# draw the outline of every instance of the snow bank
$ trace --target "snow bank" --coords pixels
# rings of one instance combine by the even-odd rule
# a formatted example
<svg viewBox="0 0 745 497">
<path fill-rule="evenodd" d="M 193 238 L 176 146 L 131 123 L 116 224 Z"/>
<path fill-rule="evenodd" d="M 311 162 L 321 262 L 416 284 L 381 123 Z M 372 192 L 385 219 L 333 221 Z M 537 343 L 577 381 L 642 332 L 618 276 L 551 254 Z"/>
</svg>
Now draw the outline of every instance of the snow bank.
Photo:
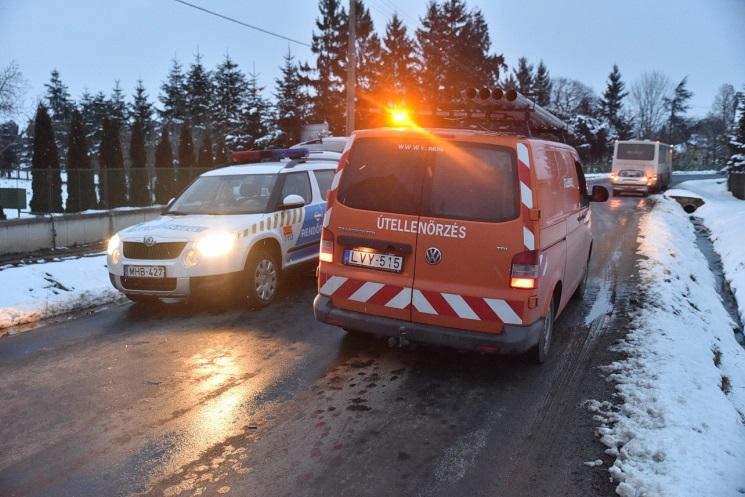
<svg viewBox="0 0 745 497">
<path fill-rule="evenodd" d="M 47 263 L 5 268 L 0 271 L 0 329 L 21 324 L 29 323 L 45 318 L 120 299 L 121 295 L 110 284 L 107 273 L 105 255 L 97 254 L 93 256 Z"/>
<path fill-rule="evenodd" d="M 745 323 L 745 201 L 737 199 L 726 189 L 726 179 L 714 179 L 710 180 L 690 181 L 682 183 L 680 187 L 692 191 L 703 198 L 706 203 L 695 212 L 696 216 L 701 217 L 704 223 L 711 232 L 711 238 L 715 249 L 721 258 L 725 277 L 731 288 L 737 302 L 741 321 Z"/>
<path fill-rule="evenodd" d="M 621 497 L 741 497 L 745 492 L 745 352 L 733 335 L 733 324 L 715 289 L 715 281 L 704 257 L 695 244 L 694 230 L 682 208 L 672 199 L 660 198 L 658 204 L 640 222 L 640 273 L 644 287 L 639 308 L 632 321 L 632 330 L 618 347 L 627 357 L 607 367 L 611 379 L 615 382 L 620 405 L 590 401 L 588 406 L 603 424 L 598 430 L 601 440 L 608 448 L 606 452 L 617 458 L 609 471 L 618 483 L 616 491 Z"/>
</svg>

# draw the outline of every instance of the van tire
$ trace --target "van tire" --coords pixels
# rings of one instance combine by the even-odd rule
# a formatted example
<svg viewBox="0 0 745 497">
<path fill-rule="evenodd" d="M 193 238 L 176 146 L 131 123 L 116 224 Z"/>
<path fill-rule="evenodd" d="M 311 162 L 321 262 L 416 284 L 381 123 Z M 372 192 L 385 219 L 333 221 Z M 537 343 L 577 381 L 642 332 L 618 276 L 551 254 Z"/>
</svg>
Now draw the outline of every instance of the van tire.
<svg viewBox="0 0 745 497">
<path fill-rule="evenodd" d="M 247 260 L 244 272 L 244 294 L 250 307 L 264 307 L 270 304 L 278 294 L 281 277 L 281 270 L 278 256 L 274 251 L 261 248 L 252 251 Z"/>
<path fill-rule="evenodd" d="M 546 362 L 549 356 L 551 345 L 552 345 L 555 325 L 556 303 L 555 296 L 550 302 L 547 314 L 544 318 L 544 323 L 540 334 L 538 343 L 533 348 L 531 351 L 532 359 L 538 364 L 542 364 Z"/>
<path fill-rule="evenodd" d="M 582 300 L 586 291 L 587 287 L 587 283 L 589 278 L 589 268 L 591 256 L 591 250 L 589 256 L 588 254 L 587 262 L 583 276 L 573 294 L 571 299 L 578 300 Z"/>
</svg>

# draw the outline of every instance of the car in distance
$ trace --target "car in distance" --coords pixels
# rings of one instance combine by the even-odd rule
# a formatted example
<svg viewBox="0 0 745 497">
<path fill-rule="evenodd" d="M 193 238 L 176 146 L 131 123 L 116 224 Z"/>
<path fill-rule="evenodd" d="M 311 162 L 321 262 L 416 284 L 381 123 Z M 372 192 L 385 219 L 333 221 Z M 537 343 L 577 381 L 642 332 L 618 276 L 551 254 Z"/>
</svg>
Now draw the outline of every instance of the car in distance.
<svg viewBox="0 0 745 497">
<path fill-rule="evenodd" d="M 111 282 L 115 288 L 135 302 L 147 302 L 165 298 L 185 299 L 196 296 L 223 295 L 239 295 L 255 306 L 267 306 L 276 296 L 282 270 L 317 259 L 321 227 L 326 205 L 326 193 L 330 187 L 340 154 L 326 152 L 310 153 L 304 149 L 239 152 L 234 154 L 234 164 L 205 172 L 171 202 L 160 218 L 124 229 L 110 239 L 107 249 L 107 264 Z"/>
</svg>

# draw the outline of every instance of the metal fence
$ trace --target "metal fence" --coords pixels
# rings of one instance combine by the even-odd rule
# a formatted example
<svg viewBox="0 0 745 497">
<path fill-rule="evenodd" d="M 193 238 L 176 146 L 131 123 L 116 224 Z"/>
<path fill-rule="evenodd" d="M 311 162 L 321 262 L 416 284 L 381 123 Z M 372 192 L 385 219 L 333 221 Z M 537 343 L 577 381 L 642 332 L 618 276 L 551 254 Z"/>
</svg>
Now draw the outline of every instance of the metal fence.
<svg viewBox="0 0 745 497">
<path fill-rule="evenodd" d="M 28 169 L 4 171 L 0 178 L 0 188 L 17 188 L 26 190 L 27 204 L 23 212 L 31 214 L 44 214 L 52 212 L 82 212 L 88 210 L 108 209 L 122 207 L 136 207 L 164 204 L 177 195 L 197 177 L 204 172 L 205 168 L 175 168 L 168 168 L 79 169 L 59 170 L 40 170 Z M 16 206 L 0 206 L 9 209 Z"/>
</svg>

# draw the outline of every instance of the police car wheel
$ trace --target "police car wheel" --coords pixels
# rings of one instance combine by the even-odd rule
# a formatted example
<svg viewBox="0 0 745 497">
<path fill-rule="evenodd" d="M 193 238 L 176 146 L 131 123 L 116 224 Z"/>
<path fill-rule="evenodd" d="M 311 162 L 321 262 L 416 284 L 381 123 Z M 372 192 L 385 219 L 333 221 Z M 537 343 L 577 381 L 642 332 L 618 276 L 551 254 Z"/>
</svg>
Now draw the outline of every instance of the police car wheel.
<svg viewBox="0 0 745 497">
<path fill-rule="evenodd" d="M 537 363 L 542 364 L 546 362 L 548 358 L 550 349 L 553 339 L 555 320 L 555 302 L 553 298 L 550 303 L 548 312 L 544 319 L 544 323 L 540 333 L 538 344 L 533 348 L 532 353 L 534 359 Z"/>
<path fill-rule="evenodd" d="M 280 275 L 279 265 L 276 257 L 271 253 L 264 251 L 260 251 L 250 256 L 246 269 L 246 294 L 249 304 L 256 306 L 265 306 L 271 303 L 275 297 L 279 286 Z"/>
</svg>

